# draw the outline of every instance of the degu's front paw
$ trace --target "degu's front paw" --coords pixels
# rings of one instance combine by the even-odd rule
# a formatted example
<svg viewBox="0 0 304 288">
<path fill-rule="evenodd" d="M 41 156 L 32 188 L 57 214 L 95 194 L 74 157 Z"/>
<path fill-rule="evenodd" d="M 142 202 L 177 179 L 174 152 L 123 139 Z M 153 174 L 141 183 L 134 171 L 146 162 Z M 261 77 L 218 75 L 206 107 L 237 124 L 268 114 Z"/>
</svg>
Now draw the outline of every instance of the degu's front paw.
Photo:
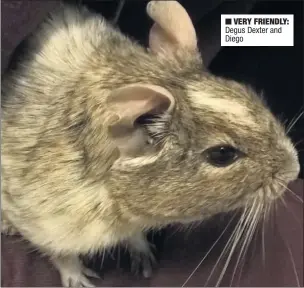
<svg viewBox="0 0 304 288">
<path fill-rule="evenodd" d="M 157 262 L 153 252 L 152 253 L 151 247 L 155 252 L 155 247 L 147 241 L 144 235 L 142 234 L 138 234 L 140 235 L 136 235 L 128 241 L 128 246 L 130 254 L 131 262 L 131 272 L 132 272 L 137 275 L 141 274 L 146 278 L 148 278 L 152 276 L 153 268 Z"/>
<path fill-rule="evenodd" d="M 76 273 L 66 273 L 66 271 L 62 271 L 62 273 L 60 273 L 61 277 L 62 285 L 65 287 L 95 287 L 95 286 L 86 276 L 91 277 L 91 274 L 89 275 L 84 272 L 84 271 Z"/>
<path fill-rule="evenodd" d="M 154 255 L 150 249 L 149 252 L 130 251 L 131 263 L 131 272 L 137 275 L 141 273 L 145 278 L 150 278 L 152 275 L 153 271 L 153 267 L 156 263 L 156 260 Z"/>
<path fill-rule="evenodd" d="M 53 258 L 53 262 L 59 271 L 61 278 L 61 280 L 63 287 L 96 287 L 87 277 L 92 278 L 100 278 L 96 273 L 89 269 L 84 266 L 78 257 L 74 256 L 67 257 L 63 257 Z"/>
<path fill-rule="evenodd" d="M 12 226 L 12 224 L 7 220 L 3 217 L 3 214 L 2 216 L 3 218 L 1 220 L 1 233 L 8 236 L 13 236 L 18 234 L 18 230 Z"/>
</svg>

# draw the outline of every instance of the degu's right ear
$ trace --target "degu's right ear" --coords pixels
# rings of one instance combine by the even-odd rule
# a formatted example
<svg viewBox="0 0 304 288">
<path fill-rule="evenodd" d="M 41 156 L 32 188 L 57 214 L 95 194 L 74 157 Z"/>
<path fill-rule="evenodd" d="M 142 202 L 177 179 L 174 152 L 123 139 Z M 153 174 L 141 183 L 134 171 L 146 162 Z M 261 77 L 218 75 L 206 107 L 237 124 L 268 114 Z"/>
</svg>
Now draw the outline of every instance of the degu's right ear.
<svg viewBox="0 0 304 288">
<path fill-rule="evenodd" d="M 147 13 L 155 23 L 153 25 L 149 34 L 149 48 L 155 53 L 162 53 L 169 54 L 180 48 L 188 49 L 193 51 L 197 50 L 197 39 L 195 29 L 189 16 L 185 9 L 176 1 L 150 1 L 147 5 L 146 9 Z"/>
<path fill-rule="evenodd" d="M 171 93 L 166 89 L 157 85 L 143 84 L 132 84 L 117 89 L 111 92 L 107 99 L 107 106 L 114 117 L 112 122 L 109 126 L 109 134 L 119 149 L 122 155 L 129 156 L 140 155 L 147 147 L 147 138 L 144 132 L 142 134 L 142 125 L 137 120 L 146 115 L 153 115 L 157 117 L 165 114 L 170 116 L 175 106 L 175 101 Z M 157 134 L 164 134 L 163 125 L 157 125 L 154 124 Z M 150 124 L 142 124 L 145 126 Z"/>
</svg>

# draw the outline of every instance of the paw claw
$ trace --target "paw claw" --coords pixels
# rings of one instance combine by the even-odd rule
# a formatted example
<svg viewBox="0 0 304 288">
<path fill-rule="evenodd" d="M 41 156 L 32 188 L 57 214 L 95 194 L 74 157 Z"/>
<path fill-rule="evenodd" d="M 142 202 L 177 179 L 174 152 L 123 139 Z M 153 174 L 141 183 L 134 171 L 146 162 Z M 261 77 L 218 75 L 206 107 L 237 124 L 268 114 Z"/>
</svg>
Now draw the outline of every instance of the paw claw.
<svg viewBox="0 0 304 288">
<path fill-rule="evenodd" d="M 65 287 L 95 287 L 87 277 L 99 278 L 97 274 L 84 266 L 78 257 L 79 256 L 69 256 L 67 257 L 63 257 L 53 258 L 53 262 L 59 271 L 60 273 L 62 284 Z"/>
<path fill-rule="evenodd" d="M 102 278 L 97 274 L 97 273 L 92 270 L 88 268 L 84 267 L 83 269 L 83 273 L 87 276 L 91 278 L 100 279 Z"/>
<path fill-rule="evenodd" d="M 61 280 L 62 278 L 62 283 L 64 287 L 88 287 L 92 288 L 95 287 L 86 277 L 85 275 L 62 275 Z"/>
</svg>

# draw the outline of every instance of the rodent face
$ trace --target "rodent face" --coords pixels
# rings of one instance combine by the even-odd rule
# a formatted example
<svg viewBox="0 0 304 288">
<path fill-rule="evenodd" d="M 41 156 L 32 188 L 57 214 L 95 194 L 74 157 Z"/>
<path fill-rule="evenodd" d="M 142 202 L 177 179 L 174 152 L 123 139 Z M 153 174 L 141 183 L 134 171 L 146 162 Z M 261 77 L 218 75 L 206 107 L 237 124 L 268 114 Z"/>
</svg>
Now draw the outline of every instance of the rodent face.
<svg viewBox="0 0 304 288">
<path fill-rule="evenodd" d="M 169 91 L 174 99 L 167 97 L 171 103 L 175 102 L 175 110 L 164 109 L 163 114 L 151 120 L 135 122 L 143 133 L 137 139 L 144 139 L 145 132 L 148 138 L 143 155 L 121 158 L 111 167 L 107 183 L 113 196 L 124 213 L 129 215 L 133 220 L 148 226 L 149 222 L 163 224 L 176 221 L 184 222 L 202 219 L 218 213 L 254 205 L 259 201 L 259 208 L 266 205 L 282 194 L 287 184 L 298 176 L 299 166 L 296 152 L 291 142 L 286 136 L 283 128 L 266 106 L 250 89 L 233 81 L 224 80 L 202 72 L 202 62 L 197 47 L 197 40 L 194 27 L 185 10 L 175 1 L 162 2 L 156 1 L 146 9 L 149 15 L 155 22 L 150 31 L 149 38 L 149 48 L 159 57 L 151 62 L 160 64 L 159 69 L 154 70 L 153 65 L 144 65 L 144 58 L 135 66 L 140 70 L 140 75 L 145 75 L 149 70 L 152 83 L 163 87 Z M 154 103 L 162 100 L 154 95 Z M 167 11 L 163 5 L 169 5 Z M 147 98 L 143 92 L 141 97 Z M 157 149 L 149 149 L 149 145 Z M 123 148 L 127 146 L 120 142 Z"/>
<path fill-rule="evenodd" d="M 204 76 L 200 81 L 190 82 L 186 85 L 186 89 L 177 97 L 184 97 L 186 101 L 180 101 L 172 118 L 170 130 L 159 153 L 149 157 L 141 157 L 119 162 L 114 166 L 111 183 L 112 191 L 126 211 L 141 217 L 172 221 L 184 221 L 198 219 L 249 205 L 256 199 L 266 204 L 281 196 L 287 184 L 298 176 L 299 168 L 297 154 L 282 125 L 278 122 L 265 105 L 252 90 L 233 81 L 224 80 L 211 76 Z"/>
<path fill-rule="evenodd" d="M 281 126 L 254 92 L 237 83 L 214 77 L 202 71 L 202 59 L 196 48 L 195 30 L 191 23 L 184 16 L 185 25 L 171 25 L 163 30 L 172 34 L 165 42 L 164 36 L 168 33 L 160 33 L 159 28 L 169 22 L 164 21 L 150 31 L 150 48 L 153 53 L 148 52 L 107 25 L 97 17 L 88 17 L 87 12 L 71 12 L 59 14 L 56 25 L 46 25 L 33 41 L 40 43 L 43 53 L 36 54 L 26 74 L 31 84 L 43 94 L 47 91 L 56 91 L 54 121 L 66 132 L 63 136 L 68 150 L 76 150 L 83 165 L 79 168 L 83 179 L 90 173 L 90 180 L 105 185 L 123 215 L 139 222 L 164 224 L 169 222 L 199 219 L 244 206 L 257 196 L 262 201 L 268 201 L 281 195 L 284 189 L 279 182 L 285 185 L 298 176 L 299 166 L 296 152 Z M 121 136 L 114 145 L 107 136 L 106 123 L 114 115 L 108 115 L 109 110 L 124 120 L 119 127 L 129 129 L 114 129 L 112 134 Z M 138 117 L 150 106 L 165 111 L 175 101 L 174 108 L 161 115 L 149 124 Z M 115 93 L 113 103 L 106 103 L 107 95 L 128 84 L 136 84 L 137 99 L 127 88 L 122 92 Z M 138 83 L 151 84 L 167 89 L 169 93 L 157 89 L 140 87 Z M 155 1 L 160 4 L 177 5 L 174 1 Z M 139 128 L 134 130 L 133 121 L 137 116 Z M 147 91 L 153 101 L 140 101 L 146 97 Z M 173 11 L 169 18 L 180 24 L 180 16 L 173 20 Z M 62 166 L 68 161 L 55 158 Z M 191 41 L 183 35 L 193 35 Z M 170 43 L 175 38 L 180 45 Z M 42 42 L 48 34 L 48 41 Z M 83 21 L 75 21 L 79 16 Z M 41 112 L 43 116 L 51 114 Z M 46 45 L 50 42 L 57 45 Z M 126 158 L 123 153 L 130 154 Z M 33 96 L 40 94 L 28 93 Z"/>
</svg>

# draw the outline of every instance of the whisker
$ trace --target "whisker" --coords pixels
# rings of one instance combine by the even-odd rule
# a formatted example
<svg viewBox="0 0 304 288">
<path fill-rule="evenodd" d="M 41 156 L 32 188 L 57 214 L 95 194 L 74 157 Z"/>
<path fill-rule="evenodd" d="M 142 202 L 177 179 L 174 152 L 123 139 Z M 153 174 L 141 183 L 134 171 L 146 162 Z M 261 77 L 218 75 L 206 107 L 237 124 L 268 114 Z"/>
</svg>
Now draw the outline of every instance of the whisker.
<svg viewBox="0 0 304 288">
<path fill-rule="evenodd" d="M 246 232 L 242 242 L 243 242 L 238 256 L 237 261 L 234 268 L 231 279 L 230 283 L 230 287 L 232 287 L 233 282 L 237 269 L 239 265 L 241 258 L 242 260 L 242 269 L 243 269 L 245 257 L 246 252 L 245 254 L 244 248 L 248 239 L 248 235 L 250 234 L 251 226 L 253 225 L 250 225 L 247 230 L 247 232 Z M 244 256 L 243 259 L 242 258 L 242 256 Z"/>
<path fill-rule="evenodd" d="M 299 219 L 297 217 L 287 204 L 283 197 L 280 197 L 279 199 L 282 203 L 288 212 L 290 212 L 293 216 L 296 222 L 302 227 L 302 223 L 300 223 Z"/>
<path fill-rule="evenodd" d="M 115 14 L 112 20 L 113 24 L 117 24 L 123 8 L 125 4 L 125 0 L 120 0 L 118 4 L 118 6 L 116 10 Z"/>
<path fill-rule="evenodd" d="M 247 221 L 249 222 L 249 226 L 246 233 L 244 235 L 241 248 L 233 271 L 230 283 L 230 287 L 231 287 L 234 279 L 235 274 L 239 264 L 241 258 L 242 258 L 244 250 L 244 248 L 248 239 L 248 235 L 250 234 L 251 227 L 253 222 L 251 221 Z M 245 258 L 245 254 L 244 252 L 244 256 L 243 260 Z M 248 219 L 250 218 L 252 217 L 248 217 Z M 246 227 L 244 224 L 244 228 Z M 244 230 L 246 230 L 245 228 Z M 243 270 L 243 267 L 242 268 Z"/>
<path fill-rule="evenodd" d="M 297 286 L 300 287 L 301 287 L 298 274 L 297 275 L 296 267 L 292 253 L 290 248 L 288 245 L 288 250 L 290 255 L 292 264 L 296 279 L 297 283 Z"/>
<path fill-rule="evenodd" d="M 179 225 L 175 227 L 172 225 L 171 227 L 175 229 L 170 233 L 170 234 L 166 236 L 166 241 L 168 240 L 178 233 L 182 231 L 182 229 L 185 229 L 183 226 Z"/>
<path fill-rule="evenodd" d="M 240 226 L 241 226 L 245 218 L 246 220 L 246 215 L 248 211 L 247 207 L 246 206 L 238 222 L 229 238 L 215 264 L 207 280 L 206 281 L 204 286 L 206 287 L 210 279 L 214 272 L 222 257 L 226 252 L 230 246 L 236 236 L 235 236 L 238 231 Z"/>
<path fill-rule="evenodd" d="M 244 234 L 245 231 L 247 227 L 248 222 L 250 223 L 251 216 L 250 216 L 252 211 L 251 210 L 247 217 L 244 224 L 240 226 L 240 229 L 238 229 L 238 233 L 239 232 L 235 238 L 234 236 L 234 241 L 230 250 L 230 252 L 225 263 L 224 268 L 223 268 L 217 283 L 216 282 L 216 287 L 218 287 L 231 261 L 232 256 L 236 249 L 237 245 L 238 245 L 241 238 Z"/>
<path fill-rule="evenodd" d="M 281 182 L 279 181 L 278 183 L 285 189 L 289 192 L 290 192 L 293 197 L 303 204 L 303 199 L 299 196 L 293 191 Z"/>
<path fill-rule="evenodd" d="M 277 232 L 275 231 L 280 231 L 279 227 L 278 226 L 277 216 L 278 214 L 279 208 L 278 201 L 274 201 L 273 204 L 274 210 L 273 208 L 271 216 L 272 224 L 273 234 Z"/>
<path fill-rule="evenodd" d="M 289 192 L 302 203 L 303 203 L 303 199 L 299 196 L 287 186 L 281 178 L 277 177 L 276 176 L 276 180 L 277 180 L 279 185 Z"/>
<path fill-rule="evenodd" d="M 286 127 L 287 121 L 288 123 L 288 119 L 283 120 L 282 117 L 283 119 L 284 115 L 278 115 L 278 118 L 281 122 L 284 127 Z"/>
<path fill-rule="evenodd" d="M 225 228 L 217 239 L 210 248 L 202 259 L 194 269 L 192 272 L 183 284 L 182 287 L 184 287 L 192 277 L 201 265 L 203 262 L 211 252 L 218 242 L 222 237 L 227 230 L 230 225 L 235 218 L 236 217 L 236 213 L 235 213 L 230 220 Z"/>
<path fill-rule="evenodd" d="M 241 262 L 241 268 L 239 274 L 238 280 L 238 284 L 237 287 L 240 287 L 241 278 L 244 266 L 245 266 L 245 261 L 246 263 L 245 259 L 246 261 L 245 254 Z"/>
<path fill-rule="evenodd" d="M 296 115 L 295 115 L 288 126 L 286 130 L 286 134 L 288 134 L 299 120 L 303 115 L 304 114 L 304 110 L 302 111 L 301 112 L 302 106 L 300 110 Z M 297 115 L 298 113 L 298 116 L 295 116 Z"/>
<path fill-rule="evenodd" d="M 300 144 L 304 142 L 304 139 L 301 139 L 295 143 L 294 146 L 295 147 L 296 147 Z"/>
<path fill-rule="evenodd" d="M 261 204 L 259 204 L 254 215 L 253 215 L 251 219 L 249 219 L 249 225 L 246 233 L 244 239 L 243 244 L 240 251 L 231 279 L 230 286 L 231 288 L 233 281 L 234 277 L 240 261 L 243 255 L 245 260 L 245 258 L 249 247 L 249 245 L 252 240 L 254 233 L 257 230 L 255 229 L 259 221 L 260 217 Z"/>
<path fill-rule="evenodd" d="M 103 248 L 102 253 L 102 257 L 100 265 L 100 270 L 102 270 L 104 262 L 105 254 L 105 248 Z"/>
<path fill-rule="evenodd" d="M 262 261 L 265 268 L 266 261 L 265 244 L 265 228 L 267 219 L 268 219 L 271 207 L 270 208 L 271 204 L 268 204 L 265 209 L 265 210 L 263 214 L 262 229 Z"/>
<path fill-rule="evenodd" d="M 287 249 L 290 257 L 291 263 L 293 268 L 293 272 L 294 272 L 297 284 L 297 287 L 301 287 L 298 274 L 296 270 L 296 267 L 293 255 L 289 245 L 288 244 L 282 235 L 281 236 L 282 238 L 284 243 L 285 243 Z"/>
<path fill-rule="evenodd" d="M 195 225 L 194 229 L 198 228 L 201 224 L 202 226 L 202 222 L 203 224 L 204 220 L 199 220 L 201 221 L 197 221 L 197 223 Z"/>
<path fill-rule="evenodd" d="M 288 188 L 287 190 L 291 193 L 292 196 L 293 194 L 293 197 L 303 204 L 303 199 L 295 193 L 295 192 Z"/>
<path fill-rule="evenodd" d="M 191 224 L 187 226 L 186 233 L 185 231 L 184 238 L 187 240 L 188 239 L 191 233 L 195 228 L 195 224 L 197 223 L 193 222 Z"/>
<path fill-rule="evenodd" d="M 266 222 L 268 222 L 268 217 L 265 215 L 269 215 L 270 210 L 271 206 L 270 204 L 266 204 L 264 211 L 262 206 L 261 211 L 260 219 L 261 219 L 263 215 L 263 220 L 262 222 L 263 226 L 263 230 L 262 230 L 264 233 L 264 230 Z M 238 283 L 237 287 L 240 287 L 241 277 L 245 261 L 246 260 L 245 257 L 246 254 L 244 252 L 241 269 L 239 275 Z M 265 237 L 263 233 L 262 236 L 262 252 L 265 259 Z M 248 247 L 248 243 L 246 249 L 250 248 Z M 250 245 L 250 240 L 249 243 Z"/>
<path fill-rule="evenodd" d="M 261 211 L 259 211 L 256 218 L 256 223 L 252 226 L 252 230 L 250 235 L 249 236 L 249 240 L 248 240 L 244 251 L 243 262 L 244 263 L 245 263 L 246 257 L 247 254 L 251 243 L 254 235 L 256 235 L 255 240 L 255 244 L 257 239 L 256 238 L 258 234 L 257 232 L 256 234 L 258 224 L 260 223 L 261 215 Z M 239 281 L 240 283 L 241 277 L 241 273 L 240 276 Z M 242 269 L 243 269 L 244 265 L 243 263 Z M 240 271 L 242 272 L 242 270 Z"/>
<path fill-rule="evenodd" d="M 301 287 L 298 275 L 296 269 L 296 267 L 293 255 L 292 254 L 290 247 L 286 241 L 286 239 L 281 235 L 283 234 L 279 233 L 288 251 L 292 265 L 294 274 L 295 274 L 295 276 L 298 288 L 299 287 Z M 274 205 L 275 209 L 277 209 L 277 203 L 275 200 Z M 282 197 L 282 199 L 285 206 L 286 202 L 283 199 Z M 280 231 L 279 229 L 278 231 Z M 286 206 L 287 208 L 287 205 Z"/>
<path fill-rule="evenodd" d="M 223 269 L 216 284 L 216 287 L 218 287 L 230 263 L 232 256 L 235 251 L 236 248 L 239 243 L 239 241 L 241 238 L 248 224 L 249 221 L 249 224 L 252 216 L 251 215 L 252 211 L 254 211 L 255 203 L 255 201 L 249 212 L 249 213 L 245 219 L 245 223 L 242 225 L 240 225 L 236 232 L 239 232 L 234 235 L 237 235 L 233 238 L 234 240 L 231 247 L 230 252 L 228 256 Z"/>
</svg>

